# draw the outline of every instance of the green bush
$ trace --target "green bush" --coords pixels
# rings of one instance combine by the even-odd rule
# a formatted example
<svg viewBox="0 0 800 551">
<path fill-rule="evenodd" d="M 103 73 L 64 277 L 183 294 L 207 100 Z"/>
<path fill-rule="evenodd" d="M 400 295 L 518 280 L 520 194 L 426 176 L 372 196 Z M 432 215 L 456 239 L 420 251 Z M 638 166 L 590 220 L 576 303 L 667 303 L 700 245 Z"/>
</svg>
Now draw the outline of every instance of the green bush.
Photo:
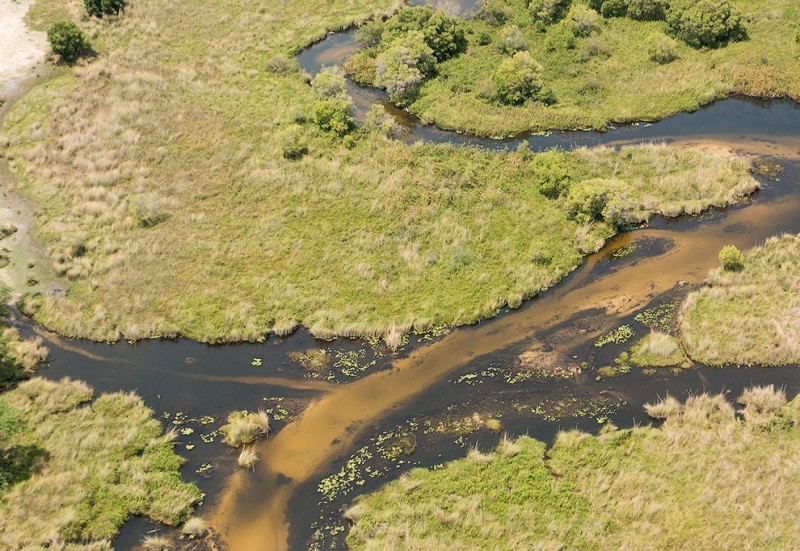
<svg viewBox="0 0 800 551">
<path fill-rule="evenodd" d="M 505 0 L 485 0 L 477 15 L 481 19 L 487 22 L 488 24 L 497 26 L 502 25 L 508 20 L 510 19 L 513 13 L 511 9 L 508 5 Z"/>
<path fill-rule="evenodd" d="M 520 105 L 533 98 L 543 88 L 541 79 L 542 67 L 532 58 L 528 52 L 518 52 L 512 57 L 504 60 L 498 67 L 492 77 L 496 98 L 502 103 L 510 105 Z"/>
<path fill-rule="evenodd" d="M 315 123 L 323 130 L 328 132 L 332 132 L 340 136 L 345 134 L 353 127 L 352 107 L 352 103 L 342 96 L 316 100 L 313 106 Z"/>
<path fill-rule="evenodd" d="M 87 37 L 73 22 L 67 21 L 58 22 L 51 26 L 47 32 L 47 37 L 53 51 L 64 62 L 68 64 L 73 64 L 80 58 L 92 54 L 92 49 Z"/>
<path fill-rule="evenodd" d="M 399 105 L 407 105 L 413 102 L 423 81 L 434 72 L 436 61 L 432 50 L 427 44 L 419 32 L 412 32 L 407 35 L 394 40 L 387 50 L 381 53 L 376 60 L 376 85 L 387 90 L 392 101 Z"/>
<path fill-rule="evenodd" d="M 657 21 L 665 19 L 667 10 L 669 6 L 668 0 L 627 0 L 627 16 L 635 20 L 648 21 Z"/>
<path fill-rule="evenodd" d="M 126 0 L 84 0 L 84 5 L 86 10 L 90 16 L 98 17 L 102 17 L 105 15 L 118 14 L 123 9 L 126 4 Z"/>
<path fill-rule="evenodd" d="M 342 72 L 338 67 L 325 67 L 314 77 L 311 83 L 312 88 L 320 99 L 326 99 L 342 97 L 347 97 L 346 81 Z"/>
<path fill-rule="evenodd" d="M 523 51 L 528 49 L 528 45 L 519 27 L 515 25 L 511 25 L 503 29 L 501 33 L 498 45 L 501 52 L 508 54 L 512 54 L 519 51 Z"/>
<path fill-rule="evenodd" d="M 741 252 L 735 245 L 729 244 L 722 248 L 719 254 L 719 259 L 724 270 L 729 271 L 741 271 L 744 267 L 744 256 Z"/>
<path fill-rule="evenodd" d="M 579 4 L 573 9 L 571 17 L 572 23 L 572 31 L 575 36 L 584 37 L 589 36 L 597 27 L 598 14 L 585 6 Z"/>
<path fill-rule="evenodd" d="M 544 196 L 551 199 L 555 199 L 567 192 L 569 188 L 572 178 L 570 172 L 565 164 L 565 158 L 562 152 L 556 151 L 544 151 L 534 156 L 530 166 L 534 184 Z"/>
<path fill-rule="evenodd" d="M 569 10 L 572 0 L 531 0 L 529 7 L 534 20 L 549 25 L 557 22 L 564 18 Z"/>
<path fill-rule="evenodd" d="M 677 51 L 677 45 L 675 41 L 664 35 L 660 34 L 652 34 L 646 40 L 646 44 L 648 55 L 651 60 L 661 64 L 670 63 L 678 58 Z"/>
<path fill-rule="evenodd" d="M 362 48 L 368 48 L 378 46 L 381 42 L 384 26 L 383 20 L 379 19 L 373 19 L 368 21 L 356 30 L 355 39 Z"/>
<path fill-rule="evenodd" d="M 602 4 L 600 12 L 605 18 L 616 17 L 623 17 L 627 14 L 628 4 L 627 0 L 605 0 Z"/>
<path fill-rule="evenodd" d="M 593 179 L 581 182 L 570 187 L 567 197 L 566 206 L 569 217 L 580 223 L 588 223 L 594 221 L 598 221 L 603 219 L 603 212 L 607 204 L 609 196 L 608 187 L 603 180 Z"/>
<path fill-rule="evenodd" d="M 588 4 L 590 8 L 591 8 L 597 12 L 600 13 L 602 9 L 602 5 L 604 2 L 604 0 L 588 0 Z"/>
<path fill-rule="evenodd" d="M 668 30 L 675 36 L 695 48 L 714 48 L 722 46 L 731 41 L 743 40 L 746 36 L 746 32 L 742 24 L 741 17 L 728 0 L 678 0 L 667 11 Z"/>
<path fill-rule="evenodd" d="M 549 32 L 545 42 L 546 49 L 550 52 L 571 50 L 575 48 L 576 44 L 576 39 L 571 28 L 564 24 L 560 24 L 553 27 L 553 29 Z"/>
<path fill-rule="evenodd" d="M 308 153 L 308 147 L 305 141 L 302 127 L 298 124 L 293 124 L 286 128 L 277 136 L 279 141 L 282 155 L 285 159 L 296 160 L 301 158 Z"/>
<path fill-rule="evenodd" d="M 467 44 L 464 31 L 460 20 L 448 16 L 441 11 L 435 11 L 429 6 L 417 6 L 404 8 L 386 22 L 382 35 L 382 41 L 389 44 L 396 40 L 414 32 L 419 32 L 428 46 L 432 51 L 437 61 L 443 61 L 456 55 L 465 49 Z"/>
</svg>

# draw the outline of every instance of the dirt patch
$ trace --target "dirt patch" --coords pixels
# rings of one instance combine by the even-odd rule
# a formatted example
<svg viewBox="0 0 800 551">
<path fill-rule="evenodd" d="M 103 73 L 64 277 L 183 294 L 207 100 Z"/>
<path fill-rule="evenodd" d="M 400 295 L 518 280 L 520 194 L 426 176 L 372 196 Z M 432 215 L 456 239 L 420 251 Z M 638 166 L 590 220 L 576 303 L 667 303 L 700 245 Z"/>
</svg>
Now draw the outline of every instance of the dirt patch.
<svg viewBox="0 0 800 551">
<path fill-rule="evenodd" d="M 26 80 L 35 75 L 36 66 L 45 59 L 47 44 L 45 33 L 32 31 L 25 25 L 24 18 L 33 0 L 3 0 L 0 4 L 0 55 L 0 101 L 11 99 L 16 95 L 20 87 Z"/>
</svg>

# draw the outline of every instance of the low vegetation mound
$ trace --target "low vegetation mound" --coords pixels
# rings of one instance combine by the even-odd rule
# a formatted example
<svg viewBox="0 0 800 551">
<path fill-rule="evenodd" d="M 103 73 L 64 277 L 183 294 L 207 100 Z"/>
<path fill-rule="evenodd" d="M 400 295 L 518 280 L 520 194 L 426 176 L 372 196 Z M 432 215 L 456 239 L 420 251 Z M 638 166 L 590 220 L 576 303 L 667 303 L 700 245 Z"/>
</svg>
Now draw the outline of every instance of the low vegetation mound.
<svg viewBox="0 0 800 551">
<path fill-rule="evenodd" d="M 471 453 L 467 459 L 451 462 L 436 470 L 415 469 L 378 491 L 359 500 L 345 515 L 355 522 L 347 541 L 352 549 L 460 550 L 465 549 L 622 549 L 704 547 L 723 548 L 796 548 L 800 542 L 795 520 L 800 511 L 795 492 L 800 482 L 800 466 L 794 459 L 800 450 L 800 398 L 787 403 L 783 392 L 772 387 L 758 387 L 745 392 L 739 401 L 746 406 L 740 418 L 723 396 L 691 396 L 684 405 L 672 398 L 647 406 L 648 413 L 665 421 L 662 426 L 620 430 L 609 425 L 597 436 L 576 432 L 561 433 L 550 450 L 541 442 L 523 436 L 514 442 L 504 441 L 493 454 Z"/>
<path fill-rule="evenodd" d="M 800 236 L 786 235 L 768 240 L 765 244 L 742 255 L 735 247 L 725 247 L 720 255 L 722 267 L 710 273 L 708 285 L 688 296 L 681 310 L 680 334 L 688 353 L 694 360 L 713 365 L 732 363 L 769 365 L 800 364 Z"/>
<path fill-rule="evenodd" d="M 0 454 L 2 458 L 0 476 L 0 546 L 4 549 L 60 548 L 72 542 L 68 549 L 110 549 L 107 541 L 115 536 L 120 526 L 132 515 L 141 515 L 175 526 L 186 519 L 203 496 L 194 485 L 183 482 L 178 471 L 183 460 L 174 453 L 172 435 L 164 435 L 160 424 L 137 395 L 123 393 L 105 394 L 95 398 L 92 389 L 84 383 L 67 379 L 56 382 L 35 378 L 0 396 Z"/>
<path fill-rule="evenodd" d="M 62 334 L 108 340 L 181 335 L 205 341 L 258 340 L 271 331 L 285 335 L 301 323 L 318 336 L 385 335 L 392 343 L 409 328 L 475 322 L 549 287 L 580 263 L 582 252 L 596 250 L 615 230 L 659 212 L 671 216 L 726 204 L 756 188 L 746 163 L 663 147 L 558 151 L 534 155 L 526 151 L 496 153 L 461 147 L 402 144 L 386 136 L 392 125 L 375 109 L 369 122 L 357 128 L 351 118 L 350 101 L 339 73 L 328 70 L 309 83 L 288 55 L 326 32 L 371 14 L 377 2 L 293 2 L 290 10 L 272 4 L 255 14 L 247 2 L 206 3 L 188 13 L 166 0 L 147 0 L 127 6 L 123 19 L 88 21 L 100 56 L 90 64 L 63 72 L 16 103 L 4 122 L 3 149 L 24 191 L 39 205 L 36 235 L 47 247 L 54 268 L 71 288 L 64 298 L 29 296 L 22 302 L 26 312 Z M 461 22 L 424 10 L 384 26 L 404 43 L 381 50 L 383 76 L 397 83 L 400 94 L 434 63 L 441 65 L 459 57 Z M 508 84 L 509 96 L 538 88 L 538 80 L 525 77 Z M 33 14 L 45 14 L 54 0 L 38 0 Z M 525 54 L 521 67 L 538 68 Z"/>
<path fill-rule="evenodd" d="M 490 136 L 507 136 L 530 130 L 604 128 L 610 123 L 658 119 L 682 111 L 691 110 L 734 92 L 767 97 L 786 96 L 800 99 L 800 46 L 795 41 L 800 15 L 793 0 L 764 3 L 747 0 L 592 0 L 585 2 L 563 0 L 494 0 L 483 3 L 475 18 L 458 21 L 439 15 L 454 31 L 446 35 L 453 46 L 414 76 L 412 89 L 399 100 L 390 93 L 392 100 L 439 127 Z M 426 29 L 424 22 L 438 17 L 429 7 L 406 7 L 385 22 L 372 21 L 357 35 L 363 47 L 345 65 L 357 82 L 388 88 L 387 83 L 376 77 L 376 67 L 386 51 L 396 48 L 399 40 Z M 507 95 L 498 84 L 499 75 L 519 69 L 510 62 L 524 51 L 537 65 L 535 89 L 528 86 L 524 94 Z"/>
</svg>

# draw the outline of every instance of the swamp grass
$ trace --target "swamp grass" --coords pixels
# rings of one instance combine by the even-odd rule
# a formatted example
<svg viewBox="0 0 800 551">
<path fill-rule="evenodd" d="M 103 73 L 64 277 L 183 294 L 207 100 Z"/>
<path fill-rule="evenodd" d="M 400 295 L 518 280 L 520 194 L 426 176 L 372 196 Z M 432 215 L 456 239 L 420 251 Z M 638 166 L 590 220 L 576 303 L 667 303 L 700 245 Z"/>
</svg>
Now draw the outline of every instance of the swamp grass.
<svg viewBox="0 0 800 551">
<path fill-rule="evenodd" d="M 144 515 L 158 522 L 176 526 L 186 519 L 203 496 L 196 486 L 183 482 L 178 470 L 184 460 L 174 453 L 171 435 L 164 435 L 160 424 L 138 396 L 131 393 L 105 394 L 95 397 L 92 389 L 84 383 L 67 379 L 56 382 L 35 377 L 3 395 L 3 400 L 20 411 L 25 428 L 4 444 L 12 448 L 37 450 L 30 457 L 28 477 L 15 483 L 0 495 L 0 547 L 7 549 L 51 548 L 58 549 L 71 542 L 78 542 L 69 549 L 111 549 L 106 541 L 113 538 L 122 524 L 132 515 Z"/>
<path fill-rule="evenodd" d="M 748 38 L 716 49 L 695 49 L 680 41 L 666 38 L 667 23 L 660 21 L 635 21 L 625 17 L 603 18 L 598 15 L 585 36 L 572 36 L 573 18 L 587 22 L 587 5 L 575 0 L 571 11 L 563 21 L 539 31 L 531 16 L 525 0 L 505 0 L 511 15 L 504 24 L 493 25 L 480 18 L 464 22 L 469 43 L 466 52 L 438 65 L 437 75 L 422 86 L 418 99 L 408 107 L 424 121 L 449 129 L 486 136 L 511 136 L 522 132 L 556 129 L 604 129 L 611 123 L 660 119 L 684 111 L 692 111 L 703 105 L 732 94 L 742 94 L 759 97 L 789 97 L 800 100 L 800 44 L 795 39 L 800 17 L 800 7 L 792 0 L 765 2 L 754 0 L 734 0 L 730 1 L 742 15 Z M 553 105 L 531 102 L 521 106 L 507 106 L 483 97 L 491 86 L 491 75 L 508 54 L 499 48 L 505 28 L 516 24 L 524 38 L 531 56 L 543 66 L 542 82 L 552 90 L 557 102 Z M 646 45 L 656 37 L 667 42 L 675 60 L 662 64 L 652 59 Z M 370 66 L 370 61 L 353 61 L 354 66 Z M 370 56 L 358 54 L 357 59 Z"/>
<path fill-rule="evenodd" d="M 471 451 L 466 459 L 450 462 L 435 470 L 415 469 L 383 488 L 358 500 L 345 514 L 355 523 L 346 542 L 353 549 L 455 550 L 460 549 L 633 549 L 730 548 L 793 549 L 800 543 L 795 525 L 799 507 L 796 498 L 800 469 L 794 458 L 800 451 L 800 398 L 787 404 L 783 391 L 768 387 L 746 391 L 741 402 L 760 405 L 753 415 L 738 417 L 723 396 L 692 396 L 683 404 L 672 398 L 648 406 L 649 413 L 666 419 L 661 427 L 641 426 L 623 431 L 609 425 L 596 436 L 574 431 L 560 433 L 551 449 L 528 437 L 503 442 L 493 453 Z"/>
<path fill-rule="evenodd" d="M 742 270 L 733 271 L 722 268 L 712 271 L 709 276 L 708 285 L 688 296 L 681 309 L 679 326 L 681 338 L 691 359 L 711 365 L 736 364 L 782 365 L 800 363 L 800 236 L 786 235 L 769 239 L 761 246 L 745 252 Z"/>
<path fill-rule="evenodd" d="M 312 122 L 313 93 L 294 63 L 278 63 L 325 33 L 395 7 L 393 2 L 333 0 L 322 6 L 308 0 L 254 8 L 244 1 L 200 2 L 189 10 L 165 0 L 141 0 L 129 5 L 120 19 L 78 21 L 92 36 L 99 57 L 87 65 L 61 72 L 14 105 L 4 122 L 1 146 L 19 180 L 19 188 L 39 205 L 36 234 L 70 291 L 65 298 L 34 297 L 24 301 L 36 320 L 64 335 L 109 340 L 181 335 L 207 342 L 263 339 L 268 332 L 285 334 L 302 324 L 318 337 L 381 335 L 392 340 L 410 328 L 474 323 L 553 285 L 581 262 L 582 252 L 597 249 L 616 229 L 604 223 L 583 224 L 570 219 L 565 199 L 547 199 L 540 190 L 554 179 L 578 184 L 588 179 L 607 190 L 633 223 L 659 212 L 669 216 L 727 204 L 757 188 L 744 162 L 657 146 L 533 154 L 522 152 L 499 153 L 440 145 L 406 145 L 364 128 L 341 138 L 320 131 Z M 75 2 L 37 1 L 30 18 L 46 20 L 57 6 L 80 10 Z M 294 144 L 287 159 L 286 140 Z"/>
</svg>

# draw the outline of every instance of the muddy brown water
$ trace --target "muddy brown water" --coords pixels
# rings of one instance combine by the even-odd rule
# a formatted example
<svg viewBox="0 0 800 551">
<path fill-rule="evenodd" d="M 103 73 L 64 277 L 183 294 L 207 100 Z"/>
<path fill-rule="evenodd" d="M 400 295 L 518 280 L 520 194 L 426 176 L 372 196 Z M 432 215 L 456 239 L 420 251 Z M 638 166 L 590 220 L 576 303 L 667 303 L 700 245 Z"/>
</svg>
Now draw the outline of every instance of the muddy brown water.
<svg viewBox="0 0 800 551">
<path fill-rule="evenodd" d="M 109 344 L 60 339 L 22 318 L 15 320 L 25 334 L 43 334 L 51 343 L 50 365 L 40 374 L 55 379 L 65 376 L 83 379 L 100 391 L 136 390 L 166 425 L 193 429 L 178 438 L 178 451 L 187 458 L 183 476 L 198 483 L 208 497 L 198 513 L 209 518 L 233 550 L 342 548 L 344 523 L 339 512 L 357 495 L 375 488 L 413 466 L 430 466 L 465 455 L 465 445 L 493 446 L 500 436 L 483 428 L 461 436 L 416 430 L 417 451 L 384 469 L 384 473 L 325 501 L 316 486 L 380 433 L 433 420 L 477 414 L 497 416 L 510 435 L 527 434 L 550 441 L 559 429 L 577 427 L 594 431 L 606 420 L 624 426 L 647 422 L 641 405 L 669 392 L 679 397 L 703 391 L 736 393 L 750 384 L 777 383 L 792 397 L 800 390 L 800 372 L 796 366 L 781 368 L 708 367 L 697 365 L 679 371 L 659 370 L 652 374 L 638 368 L 617 377 L 597 379 L 596 368 L 611 363 L 617 354 L 634 342 L 597 348 L 593 343 L 598 336 L 625 323 L 641 338 L 648 330 L 634 317 L 654 303 L 677 302 L 704 279 L 722 245 L 733 243 L 743 249 L 758 245 L 771 236 L 800 230 L 800 111 L 794 103 L 733 98 L 655 124 L 625 125 L 606 133 L 554 133 L 548 136 L 524 136 L 511 140 L 487 140 L 450 133 L 423 125 L 399 111 L 408 123 L 407 139 L 454 143 L 495 149 L 514 148 L 523 139 L 534 149 L 604 144 L 619 145 L 653 140 L 678 142 L 709 148 L 727 148 L 772 158 L 786 169 L 778 181 L 763 180 L 764 189 L 739 205 L 673 220 L 654 219 L 648 227 L 621 234 L 554 288 L 525 303 L 523 307 L 472 326 L 457 329 L 431 342 L 415 337 L 399 356 L 362 340 L 318 341 L 302 330 L 286 338 L 270 338 L 264 343 L 210 346 L 182 339 Z M 235 468 L 236 453 L 222 445 L 213 433 L 229 410 L 268 407 L 277 412 L 285 408 L 288 418 L 275 420 L 272 434 L 258 444 L 259 463 L 253 472 Z M 503 379 L 524 351 L 541 346 L 567 365 L 589 364 L 572 376 L 534 379 L 512 384 Z M 330 382 L 323 375 L 315 379 L 288 355 L 324 348 L 330 356 L 368 367 L 346 374 L 341 369 Z M 314 64 L 333 63 L 350 48 L 348 33 L 339 33 L 299 55 L 302 66 L 313 73 Z M 144 533 L 165 529 L 137 518 L 126 524 L 114 544 L 117 549 L 135 548 Z M 552 402 L 584 404 L 562 415 L 542 414 Z M 365 103 L 384 100 L 378 91 L 360 89 Z"/>
</svg>

